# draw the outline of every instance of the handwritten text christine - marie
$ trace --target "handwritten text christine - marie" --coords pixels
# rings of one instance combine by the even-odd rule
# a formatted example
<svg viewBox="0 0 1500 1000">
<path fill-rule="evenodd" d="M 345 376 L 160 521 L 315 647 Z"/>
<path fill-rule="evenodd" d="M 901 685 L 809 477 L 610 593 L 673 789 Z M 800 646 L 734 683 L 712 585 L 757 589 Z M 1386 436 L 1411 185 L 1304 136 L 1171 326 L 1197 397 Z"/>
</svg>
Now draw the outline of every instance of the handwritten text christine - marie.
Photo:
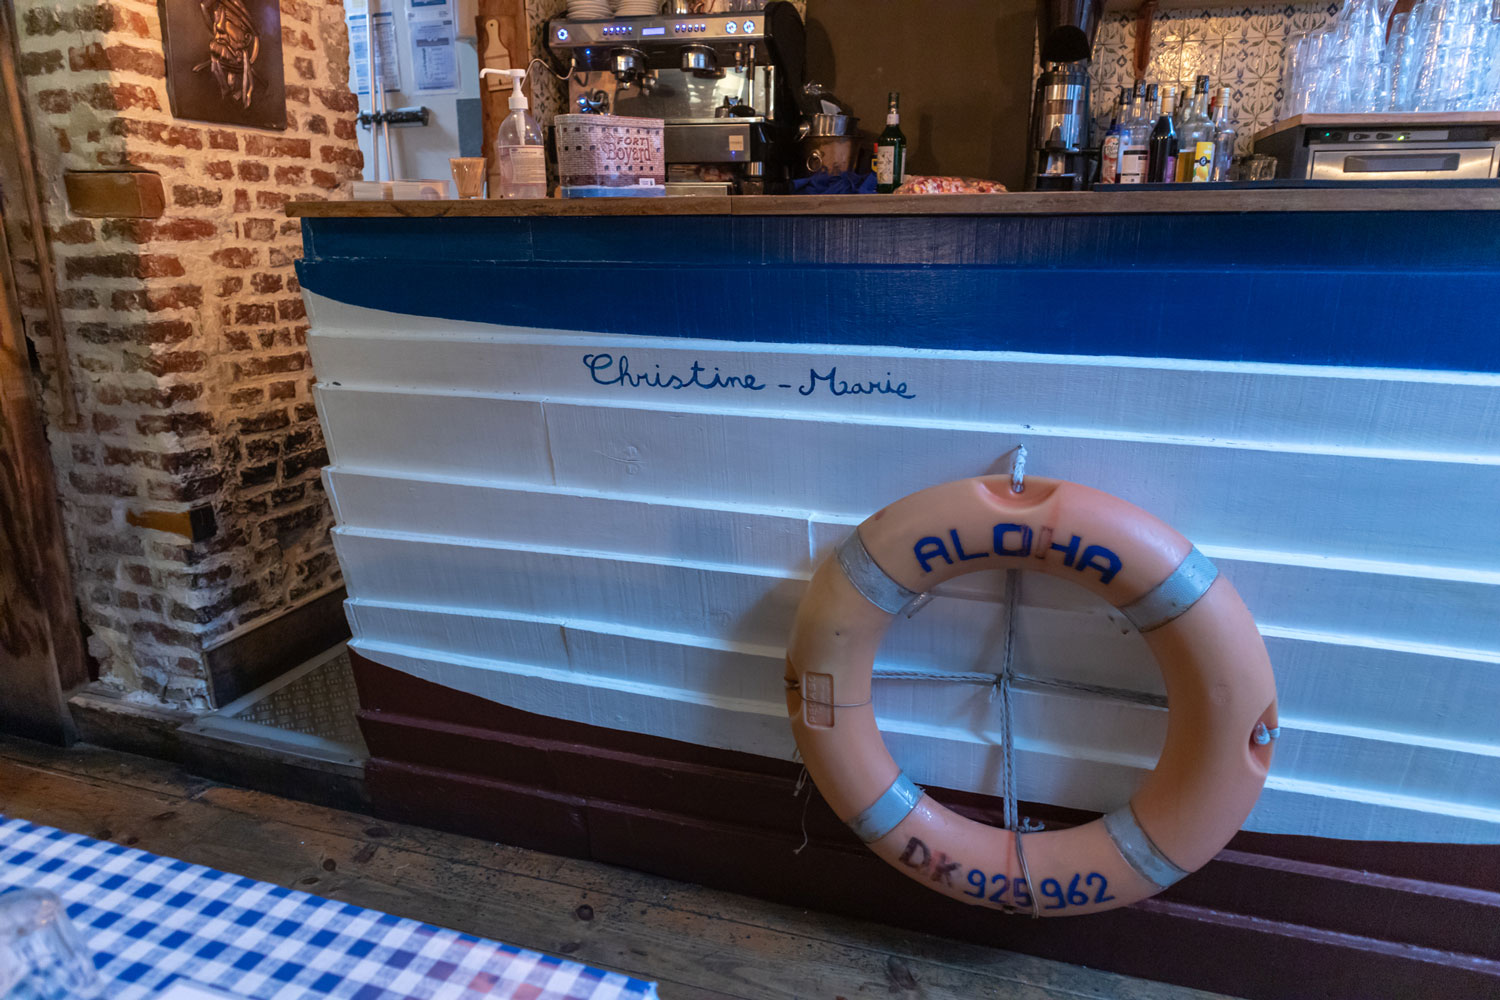
<svg viewBox="0 0 1500 1000">
<path fill-rule="evenodd" d="M 625 354 L 596 353 L 583 355 L 582 362 L 597 385 L 672 390 L 726 390 L 735 391 L 794 390 L 801 396 L 811 396 L 821 391 L 836 397 L 864 395 L 887 395 L 907 399 L 917 398 L 905 381 L 896 381 L 888 371 L 883 379 L 853 379 L 841 376 L 835 364 L 822 371 L 815 366 L 809 367 L 807 377 L 796 382 L 770 383 L 753 373 L 726 374 L 717 366 L 707 367 L 694 360 L 688 368 L 676 371 L 665 369 L 659 363 L 636 370 Z"/>
</svg>

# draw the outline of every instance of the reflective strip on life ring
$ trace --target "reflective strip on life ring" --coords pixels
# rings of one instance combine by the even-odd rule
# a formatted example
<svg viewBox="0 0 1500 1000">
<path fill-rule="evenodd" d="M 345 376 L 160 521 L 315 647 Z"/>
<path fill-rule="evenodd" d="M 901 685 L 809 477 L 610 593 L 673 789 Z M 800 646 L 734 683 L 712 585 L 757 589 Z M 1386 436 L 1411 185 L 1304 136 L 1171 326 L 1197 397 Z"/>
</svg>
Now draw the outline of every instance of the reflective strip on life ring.
<svg viewBox="0 0 1500 1000">
<path fill-rule="evenodd" d="M 946 483 L 909 496 L 872 515 L 816 572 L 796 614 L 788 649 L 788 707 L 801 756 L 826 801 L 863 841 L 897 870 L 953 898 L 978 905 L 1064 916 L 1109 910 L 1152 895 L 1207 863 L 1239 829 L 1264 785 L 1272 747 L 1254 738 L 1259 725 L 1276 730 L 1276 696 L 1269 658 L 1252 618 L 1229 581 L 1176 530 L 1125 501 L 1074 483 L 1028 476 L 1023 493 L 1012 493 L 1008 476 L 992 476 Z M 873 659 L 894 614 L 937 584 L 965 573 L 990 569 L 1031 569 L 1076 582 L 1110 602 L 1139 630 L 1162 669 L 1170 710 L 1162 756 L 1126 806 L 1083 826 L 1021 835 L 983 824 L 961 817 L 934 801 L 900 771 L 883 744 L 870 701 Z"/>
</svg>

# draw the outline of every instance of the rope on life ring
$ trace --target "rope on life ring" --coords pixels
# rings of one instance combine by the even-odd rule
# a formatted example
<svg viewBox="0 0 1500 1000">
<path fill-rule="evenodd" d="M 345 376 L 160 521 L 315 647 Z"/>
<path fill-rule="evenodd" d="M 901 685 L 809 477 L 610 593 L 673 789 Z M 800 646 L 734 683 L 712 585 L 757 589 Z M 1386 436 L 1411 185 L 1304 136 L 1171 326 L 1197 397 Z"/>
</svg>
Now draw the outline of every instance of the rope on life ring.
<svg viewBox="0 0 1500 1000">
<path fill-rule="evenodd" d="M 1075 483 L 1028 476 L 1022 493 L 1007 474 L 955 481 L 915 493 L 871 515 L 816 572 L 797 611 L 787 654 L 787 699 L 794 735 L 805 766 L 832 809 L 873 851 L 902 873 L 950 897 L 976 905 L 1056 917 L 1085 914 L 1127 905 L 1161 891 L 1212 859 L 1242 825 L 1264 784 L 1277 727 L 1275 686 L 1269 658 L 1252 618 L 1230 582 L 1176 530 L 1126 501 Z M 939 583 L 970 572 L 994 569 L 1029 569 L 1076 582 L 1110 602 L 1139 630 L 1162 669 L 1170 712 L 1161 758 L 1127 805 L 1083 826 L 1033 833 L 995 828 L 964 818 L 935 802 L 901 772 L 884 745 L 870 700 L 875 651 L 894 616 Z"/>
</svg>

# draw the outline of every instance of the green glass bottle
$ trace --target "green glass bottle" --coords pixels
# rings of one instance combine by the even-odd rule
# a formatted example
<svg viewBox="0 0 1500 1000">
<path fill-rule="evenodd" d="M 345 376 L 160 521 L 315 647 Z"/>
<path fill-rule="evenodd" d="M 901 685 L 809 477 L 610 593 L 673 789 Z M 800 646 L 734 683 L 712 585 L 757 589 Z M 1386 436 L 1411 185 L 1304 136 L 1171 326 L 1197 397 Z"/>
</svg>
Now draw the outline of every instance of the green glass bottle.
<svg viewBox="0 0 1500 1000">
<path fill-rule="evenodd" d="M 902 184 L 905 174 L 906 140 L 900 128 L 899 92 L 890 92 L 886 127 L 876 140 L 874 165 L 878 193 L 890 193 Z"/>
</svg>

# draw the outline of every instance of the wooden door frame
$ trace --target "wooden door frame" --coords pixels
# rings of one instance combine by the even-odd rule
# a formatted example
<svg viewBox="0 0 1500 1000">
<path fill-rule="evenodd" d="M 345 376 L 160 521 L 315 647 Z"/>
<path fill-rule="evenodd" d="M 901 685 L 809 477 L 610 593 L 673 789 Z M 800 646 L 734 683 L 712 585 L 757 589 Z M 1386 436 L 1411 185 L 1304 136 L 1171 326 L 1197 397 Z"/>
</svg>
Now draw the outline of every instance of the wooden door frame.
<svg viewBox="0 0 1500 1000">
<path fill-rule="evenodd" d="M 76 737 L 66 703 L 67 689 L 88 680 L 81 631 L 75 606 L 59 505 L 16 295 L 8 244 L 0 227 L 0 400 L 0 729 L 63 744 Z"/>
<path fill-rule="evenodd" d="M 0 224 L 0 729 L 61 744 L 77 737 L 67 704 L 68 691 L 88 680 L 83 638 L 64 541 L 64 530 L 40 400 L 21 312 L 6 227 Z M 14 62 L 13 8 L 9 0 L 0 0 L 0 96 L 10 111 L 23 98 Z M 19 156 L 16 142 L 7 142 L 6 174 L 29 192 L 35 192 L 35 164 L 26 156 Z M 46 232 L 32 232 L 32 240 L 46 241 Z M 54 338 L 63 335 L 55 322 L 51 324 Z M 13 193 L 8 209 L 16 210 Z M 27 213 L 36 221 L 40 211 Z"/>
</svg>

